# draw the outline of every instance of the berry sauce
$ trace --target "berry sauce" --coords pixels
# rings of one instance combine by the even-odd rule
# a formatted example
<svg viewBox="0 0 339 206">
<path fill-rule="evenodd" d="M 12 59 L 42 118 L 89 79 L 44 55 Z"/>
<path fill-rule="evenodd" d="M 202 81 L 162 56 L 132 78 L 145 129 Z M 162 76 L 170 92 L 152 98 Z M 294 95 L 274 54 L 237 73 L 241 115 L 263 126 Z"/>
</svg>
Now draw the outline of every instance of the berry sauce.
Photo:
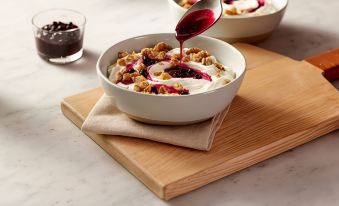
<svg viewBox="0 0 339 206">
<path fill-rule="evenodd" d="M 158 63 L 159 62 L 155 59 L 151 59 L 145 56 L 143 56 L 143 64 L 148 67 L 149 66 L 153 65 L 154 64 Z"/>
<path fill-rule="evenodd" d="M 257 0 L 258 4 L 258 7 L 250 9 L 249 11 L 250 13 L 254 12 L 260 8 L 260 7 L 264 6 L 266 2 L 264 1 L 266 0 Z M 239 1 L 237 0 L 224 0 L 224 3 L 227 4 L 232 5 L 235 1 Z"/>
<path fill-rule="evenodd" d="M 224 0 L 224 3 L 227 4 L 231 4 L 235 1 L 233 0 Z"/>
<path fill-rule="evenodd" d="M 265 5 L 266 1 L 265 3 L 265 0 L 257 0 L 258 4 L 258 7 L 250 9 L 249 11 L 250 13 L 254 12 L 260 8 Z"/>
<path fill-rule="evenodd" d="M 182 53 L 183 45 L 184 42 L 189 39 L 200 34 L 206 30 L 210 27 L 215 23 L 215 18 L 214 13 L 212 10 L 208 9 L 202 9 L 200 10 L 194 11 L 186 16 L 182 19 L 181 19 L 177 25 L 175 30 L 176 32 L 176 39 L 179 41 L 180 45 L 180 63 L 182 63 L 182 59 L 183 55 Z"/>
<path fill-rule="evenodd" d="M 126 65 L 126 71 L 129 73 L 134 73 L 135 71 L 133 67 L 134 67 L 135 63 L 136 62 L 133 62 Z"/>
<path fill-rule="evenodd" d="M 82 48 L 83 41 L 83 37 L 77 25 L 76 25 L 71 22 L 67 24 L 59 21 L 59 22 L 54 21 L 52 24 L 48 24 L 42 27 L 38 32 L 36 39 L 36 43 L 39 54 L 41 57 L 49 59 L 50 58 L 57 58 L 69 56 L 79 52 Z"/>
<path fill-rule="evenodd" d="M 168 73 L 170 75 L 175 78 L 185 78 L 202 79 L 206 79 L 204 80 L 212 81 L 212 80 L 211 76 L 206 73 L 201 72 L 201 71 L 196 69 L 190 68 L 184 64 L 180 64 L 180 65 L 170 68 L 165 69 L 164 72 Z"/>
<path fill-rule="evenodd" d="M 173 86 L 169 86 L 164 84 L 156 84 L 152 86 L 151 91 L 151 92 L 156 94 L 160 93 L 158 92 L 160 87 L 165 87 L 165 89 L 166 89 L 168 93 L 172 94 L 176 94 L 185 95 L 189 94 L 189 90 L 185 89 L 184 89 L 180 91 L 176 90 Z"/>
<path fill-rule="evenodd" d="M 121 80 L 120 82 L 125 85 L 129 85 L 133 83 L 134 83 L 132 79 L 128 80 Z"/>
<path fill-rule="evenodd" d="M 259 4 L 259 7 L 264 6 L 266 2 L 264 1 L 266 0 L 257 0 Z"/>
</svg>

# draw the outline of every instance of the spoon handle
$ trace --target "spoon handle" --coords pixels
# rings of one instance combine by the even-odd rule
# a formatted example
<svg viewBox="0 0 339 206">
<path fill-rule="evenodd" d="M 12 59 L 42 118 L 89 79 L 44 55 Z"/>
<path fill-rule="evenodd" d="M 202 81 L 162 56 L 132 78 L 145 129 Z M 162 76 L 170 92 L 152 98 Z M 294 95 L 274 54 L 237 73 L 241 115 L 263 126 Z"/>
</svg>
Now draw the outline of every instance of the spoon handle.
<svg viewBox="0 0 339 206">
<path fill-rule="evenodd" d="M 339 48 L 332 50 L 304 59 L 308 62 L 324 71 L 323 75 L 328 81 L 332 82 L 336 80 L 339 80 Z"/>
</svg>

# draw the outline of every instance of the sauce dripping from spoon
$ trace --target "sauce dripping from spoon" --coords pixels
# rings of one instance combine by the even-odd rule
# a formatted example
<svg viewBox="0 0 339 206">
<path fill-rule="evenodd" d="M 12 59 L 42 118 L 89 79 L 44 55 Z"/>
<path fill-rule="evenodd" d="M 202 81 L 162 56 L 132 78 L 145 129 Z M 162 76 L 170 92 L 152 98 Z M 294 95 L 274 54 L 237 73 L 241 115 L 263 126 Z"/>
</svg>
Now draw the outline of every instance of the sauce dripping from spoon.
<svg viewBox="0 0 339 206">
<path fill-rule="evenodd" d="M 183 43 L 187 40 L 202 33 L 213 25 L 216 21 L 215 16 L 213 10 L 209 9 L 201 9 L 192 12 L 185 16 L 184 18 L 180 20 L 176 27 L 175 32 L 176 30 L 176 38 L 179 42 L 180 46 L 180 64 L 182 64 L 183 52 Z"/>
</svg>

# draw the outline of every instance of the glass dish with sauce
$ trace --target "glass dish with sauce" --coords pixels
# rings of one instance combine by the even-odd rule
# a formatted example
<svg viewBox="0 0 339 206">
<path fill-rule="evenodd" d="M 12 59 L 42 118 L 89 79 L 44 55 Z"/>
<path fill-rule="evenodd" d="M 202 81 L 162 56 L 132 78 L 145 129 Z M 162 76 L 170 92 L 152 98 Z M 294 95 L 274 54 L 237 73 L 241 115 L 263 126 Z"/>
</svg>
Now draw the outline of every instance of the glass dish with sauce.
<svg viewBox="0 0 339 206">
<path fill-rule="evenodd" d="M 80 13 L 72 10 L 66 9 L 53 9 L 49 10 L 43 11 L 35 15 L 32 19 L 33 30 L 37 49 L 39 56 L 48 61 L 57 64 L 65 64 L 73 62 L 81 58 L 83 54 L 83 40 L 86 18 Z"/>
</svg>

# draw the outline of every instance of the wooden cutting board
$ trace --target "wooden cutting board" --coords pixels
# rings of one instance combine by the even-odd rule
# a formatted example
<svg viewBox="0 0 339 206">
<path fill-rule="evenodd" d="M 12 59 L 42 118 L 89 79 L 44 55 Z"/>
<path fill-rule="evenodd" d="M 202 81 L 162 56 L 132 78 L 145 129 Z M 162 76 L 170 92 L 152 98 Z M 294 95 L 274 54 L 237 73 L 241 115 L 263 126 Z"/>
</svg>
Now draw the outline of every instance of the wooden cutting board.
<svg viewBox="0 0 339 206">
<path fill-rule="evenodd" d="M 339 128 L 339 96 L 337 91 L 322 75 L 323 71 L 305 61 L 296 61 L 284 56 L 246 44 L 234 44 L 238 49 L 242 51 L 246 58 L 248 70 L 241 88 L 233 102 L 230 111 L 216 135 L 211 151 L 207 152 L 184 148 L 140 139 L 116 136 L 101 135 L 86 133 L 92 139 L 116 160 L 141 181 L 152 191 L 160 197 L 167 200 L 195 189 L 300 145 Z M 63 114 L 80 128 L 84 120 L 93 106 L 103 93 L 101 87 L 66 98 L 62 101 L 61 106 Z M 339 68 L 333 69 L 339 64 L 338 59 L 339 51 L 334 51 L 307 60 L 330 72 L 329 76 L 335 80 Z"/>
</svg>

